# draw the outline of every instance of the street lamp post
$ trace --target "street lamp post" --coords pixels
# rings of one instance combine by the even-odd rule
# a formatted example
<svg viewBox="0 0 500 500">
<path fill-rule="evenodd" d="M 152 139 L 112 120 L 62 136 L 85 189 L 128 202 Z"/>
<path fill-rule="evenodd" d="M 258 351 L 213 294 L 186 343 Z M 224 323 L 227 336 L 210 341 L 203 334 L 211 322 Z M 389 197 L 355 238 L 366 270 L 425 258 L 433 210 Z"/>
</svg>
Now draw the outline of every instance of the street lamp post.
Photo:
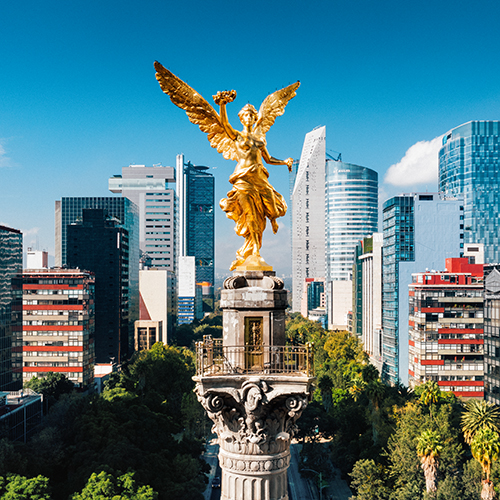
<svg viewBox="0 0 500 500">
<path fill-rule="evenodd" d="M 319 488 L 320 500 L 322 500 L 322 490 L 323 486 L 322 479 L 322 472 L 318 472 L 314 470 L 306 468 L 307 469 L 301 469 L 301 473 L 303 471 L 309 471 L 319 475 Z"/>
</svg>

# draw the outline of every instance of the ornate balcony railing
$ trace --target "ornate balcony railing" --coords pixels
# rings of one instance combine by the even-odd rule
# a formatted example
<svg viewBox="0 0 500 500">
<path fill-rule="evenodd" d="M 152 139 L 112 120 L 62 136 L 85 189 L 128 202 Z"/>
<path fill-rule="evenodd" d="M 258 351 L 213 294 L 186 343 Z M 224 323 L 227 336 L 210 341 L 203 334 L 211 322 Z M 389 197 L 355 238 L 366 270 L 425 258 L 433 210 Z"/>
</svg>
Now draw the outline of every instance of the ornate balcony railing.
<svg viewBox="0 0 500 500">
<path fill-rule="evenodd" d="M 197 376 L 256 374 L 277 374 L 314 376 L 313 352 L 312 343 L 300 346 L 226 346 L 222 344 L 222 339 L 212 339 L 205 335 L 204 340 L 196 343 L 196 354 Z"/>
</svg>

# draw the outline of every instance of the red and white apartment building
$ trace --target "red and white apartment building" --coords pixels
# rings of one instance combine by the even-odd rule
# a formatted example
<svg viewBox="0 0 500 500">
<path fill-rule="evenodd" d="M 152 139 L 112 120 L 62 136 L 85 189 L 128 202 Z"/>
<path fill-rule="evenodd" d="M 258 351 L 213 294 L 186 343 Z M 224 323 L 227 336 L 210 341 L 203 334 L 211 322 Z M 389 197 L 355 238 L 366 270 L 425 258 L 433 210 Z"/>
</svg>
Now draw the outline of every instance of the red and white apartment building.
<svg viewBox="0 0 500 500">
<path fill-rule="evenodd" d="M 483 264 L 470 264 L 468 258 L 446 258 L 446 272 L 429 271 L 414 274 L 409 290 L 409 382 L 411 387 L 430 380 L 435 381 L 443 391 L 451 391 L 457 396 L 464 398 L 484 398 L 484 337 L 483 314 Z"/>
<path fill-rule="evenodd" d="M 14 370 L 22 373 L 23 382 L 29 380 L 34 376 L 43 378 L 49 371 L 62 373 L 78 388 L 84 389 L 93 387 L 94 377 L 93 368 L 95 355 L 94 342 L 94 275 L 89 272 L 71 269 L 28 269 L 23 272 L 22 298 L 23 304 L 22 344 L 14 347 L 15 357 Z"/>
</svg>

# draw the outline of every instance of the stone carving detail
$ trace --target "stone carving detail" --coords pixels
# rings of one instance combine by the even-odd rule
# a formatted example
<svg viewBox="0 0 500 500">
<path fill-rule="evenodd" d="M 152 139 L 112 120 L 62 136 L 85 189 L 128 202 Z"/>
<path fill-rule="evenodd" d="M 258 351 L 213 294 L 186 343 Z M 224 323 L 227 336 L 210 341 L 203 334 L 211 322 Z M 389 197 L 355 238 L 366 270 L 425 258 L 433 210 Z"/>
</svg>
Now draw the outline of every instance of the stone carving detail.
<svg viewBox="0 0 500 500">
<path fill-rule="evenodd" d="M 259 459 L 254 456 L 250 459 L 244 459 L 244 457 L 230 457 L 221 452 L 219 459 L 220 464 L 225 470 L 246 473 L 265 473 L 273 471 L 279 471 L 288 468 L 290 461 L 290 454 L 281 454 L 276 457 L 270 457 L 268 456 L 262 459 Z"/>
<path fill-rule="evenodd" d="M 226 289 L 237 289 L 247 287 L 248 285 L 247 281 L 245 277 L 240 275 L 236 275 L 238 276 L 233 276 L 229 277 L 224 281 L 223 288 Z"/>
<path fill-rule="evenodd" d="M 296 431 L 296 422 L 307 405 L 308 401 L 308 393 L 292 394 L 286 391 L 285 386 L 272 388 L 263 380 L 245 380 L 239 389 L 232 387 L 212 388 L 203 393 L 201 384 L 196 387 L 197 397 L 214 423 L 213 430 L 218 435 L 221 449 L 229 452 L 247 455 L 264 455 L 280 453 L 287 451 L 291 440 Z"/>
<path fill-rule="evenodd" d="M 253 279 L 260 282 L 259 287 L 266 289 L 282 290 L 284 288 L 284 284 L 283 280 L 275 276 L 264 276 L 259 278 L 255 277 Z M 238 289 L 242 288 L 249 287 L 249 284 L 246 277 L 241 275 L 229 276 L 224 282 L 223 287 L 225 289 Z"/>
</svg>

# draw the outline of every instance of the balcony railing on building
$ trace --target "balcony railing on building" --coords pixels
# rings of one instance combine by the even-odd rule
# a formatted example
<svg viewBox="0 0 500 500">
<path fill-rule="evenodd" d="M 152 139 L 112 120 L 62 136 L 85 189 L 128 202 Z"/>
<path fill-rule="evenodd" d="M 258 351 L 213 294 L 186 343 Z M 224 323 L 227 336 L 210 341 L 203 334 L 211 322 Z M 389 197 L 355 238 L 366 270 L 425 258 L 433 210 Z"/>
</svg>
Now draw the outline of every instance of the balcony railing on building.
<svg viewBox="0 0 500 500">
<path fill-rule="evenodd" d="M 209 336 L 205 336 L 202 341 L 196 343 L 196 354 L 197 376 L 235 375 L 248 374 L 276 374 L 314 376 L 313 352 L 312 343 L 300 346 L 268 346 L 264 345 L 250 346 L 229 346 L 223 345 L 222 339 L 213 339 Z"/>
</svg>

